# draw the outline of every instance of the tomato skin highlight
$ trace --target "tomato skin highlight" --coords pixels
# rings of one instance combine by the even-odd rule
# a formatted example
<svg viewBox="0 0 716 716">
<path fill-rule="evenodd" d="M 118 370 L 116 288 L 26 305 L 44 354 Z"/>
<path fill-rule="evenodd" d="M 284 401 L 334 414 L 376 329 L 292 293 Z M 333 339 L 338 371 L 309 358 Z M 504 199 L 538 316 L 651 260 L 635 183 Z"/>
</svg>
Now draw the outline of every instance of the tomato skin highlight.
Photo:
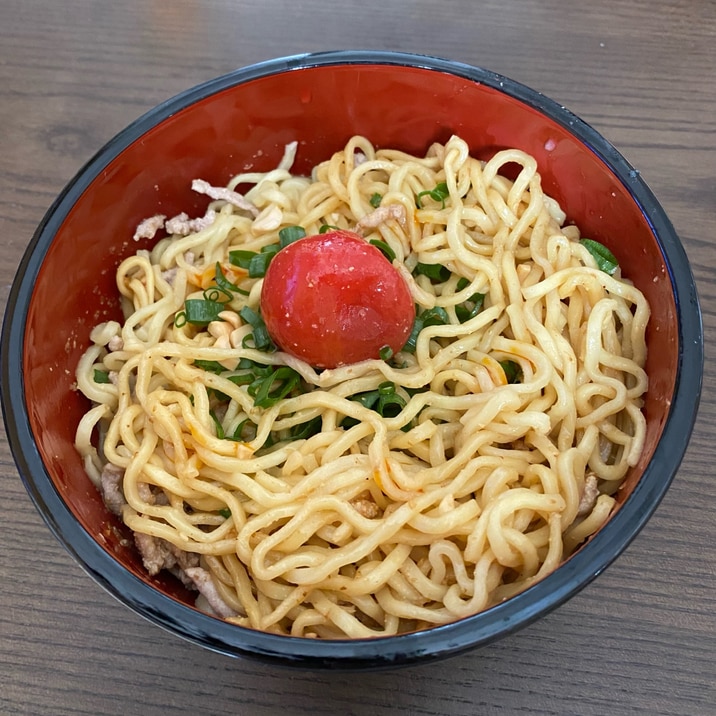
<svg viewBox="0 0 716 716">
<path fill-rule="evenodd" d="M 333 368 L 379 357 L 380 349 L 387 345 L 395 352 L 403 347 L 411 331 L 415 315 L 414 303 L 405 280 L 379 250 L 354 233 L 342 230 L 333 230 L 323 234 L 302 238 L 281 249 L 273 259 L 265 275 L 261 298 L 261 312 L 269 333 L 279 348 L 317 368 Z"/>
</svg>

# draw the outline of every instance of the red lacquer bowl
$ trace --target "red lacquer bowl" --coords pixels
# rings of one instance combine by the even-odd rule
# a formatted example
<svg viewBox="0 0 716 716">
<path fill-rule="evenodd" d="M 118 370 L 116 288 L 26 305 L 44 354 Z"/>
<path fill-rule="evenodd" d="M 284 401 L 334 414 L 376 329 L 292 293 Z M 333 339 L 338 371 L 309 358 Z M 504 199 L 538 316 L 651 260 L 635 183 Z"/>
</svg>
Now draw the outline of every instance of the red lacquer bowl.
<svg viewBox="0 0 716 716">
<path fill-rule="evenodd" d="M 703 344 L 698 298 L 687 258 L 670 222 L 642 178 L 602 136 L 564 108 L 532 90 L 492 72 L 441 59 L 386 52 L 331 52 L 281 59 L 247 67 L 187 91 L 152 110 L 115 137 L 83 167 L 50 208 L 27 249 L 11 291 L 2 336 L 2 401 L 8 436 L 21 475 L 33 501 L 59 540 L 99 584 L 141 615 L 183 637 L 219 652 L 310 668 L 378 668 L 448 656 L 506 635 L 558 606 L 601 572 L 630 542 L 656 508 L 678 468 L 691 432 L 701 387 Z M 118 262 L 141 246 L 130 240 L 138 221 L 153 214 L 202 213 L 205 202 L 189 189 L 197 176 L 219 185 L 244 169 L 268 170 L 277 164 L 288 141 L 300 141 L 300 172 L 327 158 L 355 134 L 366 135 L 375 145 L 422 153 L 433 141 L 446 141 L 454 132 L 466 139 L 475 155 L 486 158 L 504 147 L 519 147 L 537 158 L 545 190 L 556 198 L 585 234 L 607 245 L 655 309 L 648 330 L 647 441 L 641 462 L 629 473 L 614 516 L 584 547 L 547 578 L 521 594 L 478 615 L 423 632 L 369 640 L 320 641 L 271 635 L 231 625 L 195 610 L 189 595 L 173 577 L 148 577 L 124 527 L 107 511 L 73 447 L 75 427 L 88 404 L 73 388 L 75 367 L 95 323 L 120 316 L 114 277 Z"/>
</svg>

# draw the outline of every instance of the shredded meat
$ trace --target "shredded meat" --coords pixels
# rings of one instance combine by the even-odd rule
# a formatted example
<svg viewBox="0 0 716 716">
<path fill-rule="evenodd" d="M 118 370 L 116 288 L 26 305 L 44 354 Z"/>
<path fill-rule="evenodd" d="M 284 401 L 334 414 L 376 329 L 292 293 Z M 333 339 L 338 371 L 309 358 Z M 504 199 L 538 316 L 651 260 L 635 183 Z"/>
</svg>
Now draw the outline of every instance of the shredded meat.
<svg viewBox="0 0 716 716">
<path fill-rule="evenodd" d="M 185 569 L 185 573 L 192 581 L 201 595 L 205 598 L 216 615 L 223 618 L 237 616 L 237 612 L 224 602 L 219 593 L 209 572 L 201 567 L 192 567 Z"/>
<path fill-rule="evenodd" d="M 204 180 L 196 179 L 192 183 L 192 189 L 197 192 L 206 195 L 215 200 L 223 200 L 235 206 L 240 209 L 247 211 L 255 217 L 260 213 L 257 207 L 240 194 L 225 187 L 214 187 Z"/>
<path fill-rule="evenodd" d="M 597 477 L 592 472 L 586 476 L 584 489 L 579 504 L 577 514 L 579 516 L 583 516 L 590 513 L 594 507 L 599 494 Z"/>
<path fill-rule="evenodd" d="M 126 502 L 122 489 L 122 481 L 125 470 L 110 463 L 106 463 L 103 467 L 100 478 L 100 488 L 103 499 L 108 509 L 117 516 L 121 516 L 122 509 Z"/>
<path fill-rule="evenodd" d="M 152 577 L 157 574 L 163 569 L 173 570 L 177 567 L 184 572 L 198 565 L 200 555 L 182 550 L 165 540 L 135 531 L 134 536 L 135 543 L 141 555 L 144 566 Z"/>
<path fill-rule="evenodd" d="M 159 230 L 163 228 L 166 217 L 165 215 L 158 214 L 145 219 L 138 225 L 133 237 L 134 241 L 138 241 L 143 238 L 152 239 Z"/>
<path fill-rule="evenodd" d="M 392 204 L 379 207 L 359 220 L 356 226 L 356 231 L 360 233 L 366 229 L 374 228 L 384 223 L 390 219 L 395 219 L 403 226 L 405 226 L 407 219 L 405 207 L 400 204 Z"/>
<path fill-rule="evenodd" d="M 192 219 L 185 213 L 183 212 L 172 218 L 167 220 L 165 224 L 165 229 L 169 234 L 186 236 L 203 230 L 212 224 L 216 217 L 216 212 L 210 208 L 203 217 Z"/>
</svg>

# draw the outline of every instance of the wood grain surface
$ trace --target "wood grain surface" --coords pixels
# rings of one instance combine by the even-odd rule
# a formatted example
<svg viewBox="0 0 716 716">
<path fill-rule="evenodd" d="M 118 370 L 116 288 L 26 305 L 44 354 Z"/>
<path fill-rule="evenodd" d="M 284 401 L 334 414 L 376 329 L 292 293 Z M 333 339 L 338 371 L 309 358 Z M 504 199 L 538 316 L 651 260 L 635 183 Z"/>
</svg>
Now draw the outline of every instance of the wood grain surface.
<svg viewBox="0 0 716 716">
<path fill-rule="evenodd" d="M 703 396 L 697 426 L 681 469 L 655 516 L 621 558 L 577 597 L 539 622 L 495 644 L 443 662 L 385 673 L 343 674 L 290 671 L 220 656 L 179 640 L 138 617 L 109 597 L 74 563 L 44 525 L 22 486 L 3 432 L 0 453 L 0 714 L 87 714 L 342 714 L 716 714 L 716 344 L 716 4 L 707 0 L 541 0 L 446 0 L 335 0 L 331 3 L 314 0 L 125 0 L 1 0 L 0 13 L 0 301 L 3 311 L 15 270 L 38 222 L 63 185 L 100 146 L 141 113 L 183 89 L 243 65 L 281 55 L 338 48 L 392 49 L 430 53 L 486 67 L 531 86 L 567 106 L 611 140 L 641 172 L 669 214 L 691 259 L 702 302 L 707 346 Z"/>
</svg>

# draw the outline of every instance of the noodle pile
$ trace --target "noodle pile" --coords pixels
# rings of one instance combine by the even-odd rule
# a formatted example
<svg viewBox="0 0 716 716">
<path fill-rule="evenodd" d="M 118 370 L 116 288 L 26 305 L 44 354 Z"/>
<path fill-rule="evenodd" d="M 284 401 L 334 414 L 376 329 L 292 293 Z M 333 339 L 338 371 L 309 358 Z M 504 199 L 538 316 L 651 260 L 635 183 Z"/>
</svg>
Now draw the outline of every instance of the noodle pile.
<svg viewBox="0 0 716 716">
<path fill-rule="evenodd" d="M 469 616 L 516 594 L 551 572 L 605 522 L 615 504 L 613 495 L 643 448 L 647 302 L 634 285 L 602 270 L 556 202 L 543 193 L 535 159 L 518 150 L 501 151 L 486 163 L 470 157 L 467 145 L 458 136 L 418 157 L 389 149 L 376 150 L 365 138 L 356 137 L 306 178 L 290 174 L 295 146 L 289 146 L 279 167 L 267 173 L 237 175 L 227 189 L 250 186 L 240 207 L 225 197 L 213 200 L 206 220 L 124 260 L 116 272 L 125 318 L 96 326 L 77 371 L 77 388 L 94 403 L 77 428 L 76 444 L 90 476 L 135 535 L 146 565 L 155 549 L 165 556 L 164 564 L 202 594 L 196 604 L 234 623 L 278 634 L 320 638 L 375 637 L 425 628 Z M 417 314 L 443 315 L 445 322 L 425 321 L 412 351 L 321 372 L 279 350 L 259 350 L 252 342 L 254 327 L 238 314 L 245 305 L 259 313 L 262 281 L 228 261 L 230 250 L 254 251 L 277 243 L 280 228 L 301 225 L 310 236 L 326 225 L 360 232 L 389 246 L 415 300 Z M 290 393 L 266 407 L 257 407 L 242 377 L 246 366 L 290 367 L 301 379 Z M 240 291 L 222 295 L 226 309 L 205 327 L 179 321 L 187 298 L 201 298 L 216 287 L 217 261 L 222 275 Z M 355 398 L 392 383 L 400 408 L 384 416 Z M 419 263 L 446 267 L 442 280 L 415 270 Z M 507 165 L 519 170 L 514 182 L 501 175 Z M 483 304 L 466 317 L 459 307 L 473 308 L 479 294 Z M 118 480 L 113 494 L 108 474 Z"/>
</svg>

